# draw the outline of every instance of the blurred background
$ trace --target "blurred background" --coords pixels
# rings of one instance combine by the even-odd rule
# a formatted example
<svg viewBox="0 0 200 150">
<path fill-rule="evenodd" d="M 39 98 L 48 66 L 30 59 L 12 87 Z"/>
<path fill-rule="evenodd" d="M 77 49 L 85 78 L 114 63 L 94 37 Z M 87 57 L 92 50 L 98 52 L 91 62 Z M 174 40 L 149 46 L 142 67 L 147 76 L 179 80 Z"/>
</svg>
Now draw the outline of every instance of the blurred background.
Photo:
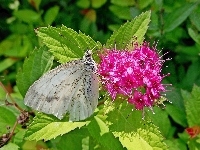
<svg viewBox="0 0 200 150">
<path fill-rule="evenodd" d="M 166 61 L 163 68 L 163 74 L 171 73 L 163 82 L 172 85 L 170 92 L 166 92 L 168 100 L 172 102 L 174 106 L 168 105 L 165 110 L 167 113 L 168 121 L 165 125 L 169 124 L 169 131 L 165 131 L 167 127 L 160 127 L 165 129 L 162 133 L 167 137 L 171 137 L 178 138 L 178 133 L 182 133 L 188 125 L 185 116 L 185 111 L 183 98 L 181 94 L 181 90 L 191 91 L 194 84 L 200 85 L 200 59 L 199 55 L 200 49 L 200 8 L 198 0 L 138 0 L 0 0 L 0 79 L 6 88 L 10 93 L 17 92 L 16 83 L 16 75 L 18 71 L 22 66 L 24 60 L 35 47 L 39 47 L 41 43 L 35 33 L 34 29 L 51 25 L 59 28 L 62 24 L 78 32 L 79 30 L 86 34 L 91 36 L 94 40 L 99 41 L 104 44 L 111 34 L 127 21 L 132 19 L 145 11 L 151 10 L 151 20 L 145 39 L 151 43 L 157 42 L 157 48 L 161 55 L 165 54 L 162 59 L 171 59 L 170 61 Z M 3 96 L 0 93 L 1 97 L 3 100 Z"/>
<path fill-rule="evenodd" d="M 172 74 L 167 79 L 175 87 L 185 89 L 190 91 L 194 83 L 199 84 L 200 68 L 199 54 L 200 48 L 200 37 L 199 33 L 200 29 L 200 19 L 199 15 L 200 9 L 198 3 L 181 0 L 174 1 L 170 0 L 165 1 L 161 0 L 77 0 L 73 1 L 67 0 L 20 0 L 0 0 L 0 34 L 0 75 L 4 77 L 4 83 L 11 92 L 15 82 L 15 78 L 17 71 L 22 65 L 24 59 L 35 47 L 41 45 L 33 29 L 50 25 L 58 27 L 62 25 L 62 24 L 75 30 L 84 32 L 86 35 L 90 35 L 94 40 L 99 41 L 104 44 L 114 30 L 118 29 L 124 22 L 132 19 L 144 11 L 151 10 L 152 13 L 151 20 L 148 31 L 146 35 L 146 40 L 150 42 L 158 42 L 157 50 L 162 50 L 162 54 L 167 53 L 163 59 L 172 58 L 172 61 L 167 61 L 165 66 L 169 68 L 163 68 L 164 73 L 169 72 Z"/>
</svg>

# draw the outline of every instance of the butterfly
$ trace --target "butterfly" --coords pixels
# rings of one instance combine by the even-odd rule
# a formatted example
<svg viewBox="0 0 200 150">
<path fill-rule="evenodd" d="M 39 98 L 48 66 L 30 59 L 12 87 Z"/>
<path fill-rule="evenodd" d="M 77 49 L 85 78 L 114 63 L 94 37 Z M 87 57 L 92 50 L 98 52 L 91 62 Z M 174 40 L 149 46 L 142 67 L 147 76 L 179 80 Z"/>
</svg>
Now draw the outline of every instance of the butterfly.
<svg viewBox="0 0 200 150">
<path fill-rule="evenodd" d="M 84 54 L 83 58 L 78 60 L 73 60 L 73 61 L 62 64 L 46 73 L 31 85 L 26 94 L 24 100 L 24 104 L 34 109 L 47 114 L 52 114 L 58 118 L 62 119 L 66 113 L 69 113 L 69 121 L 76 121 L 83 120 L 91 116 L 96 108 L 98 103 L 99 92 L 98 77 L 96 73 L 97 67 L 95 62 L 92 57 L 92 50 L 87 50 Z"/>
</svg>

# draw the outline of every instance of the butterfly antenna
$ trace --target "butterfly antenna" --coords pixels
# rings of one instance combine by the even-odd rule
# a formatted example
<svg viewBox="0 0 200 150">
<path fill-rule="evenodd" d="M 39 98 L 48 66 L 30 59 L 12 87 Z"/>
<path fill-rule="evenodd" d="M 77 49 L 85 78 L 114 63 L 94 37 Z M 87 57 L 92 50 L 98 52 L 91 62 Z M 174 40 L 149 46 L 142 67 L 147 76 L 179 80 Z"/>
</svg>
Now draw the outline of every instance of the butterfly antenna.
<svg viewBox="0 0 200 150">
<path fill-rule="evenodd" d="M 117 50 L 117 47 L 116 42 L 115 40 L 114 49 L 115 50 Z"/>
<path fill-rule="evenodd" d="M 98 46 L 96 45 L 90 50 L 92 51 Z"/>
</svg>

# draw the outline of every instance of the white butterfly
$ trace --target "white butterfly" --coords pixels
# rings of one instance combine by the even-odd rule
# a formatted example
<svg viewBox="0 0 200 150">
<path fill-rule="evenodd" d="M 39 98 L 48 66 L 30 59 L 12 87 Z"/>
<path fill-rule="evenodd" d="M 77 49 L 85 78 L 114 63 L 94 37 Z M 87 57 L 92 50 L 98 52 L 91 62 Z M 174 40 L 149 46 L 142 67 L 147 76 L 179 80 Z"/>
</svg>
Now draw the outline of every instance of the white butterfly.
<svg viewBox="0 0 200 150">
<path fill-rule="evenodd" d="M 94 111 L 97 106 L 99 94 L 99 90 L 98 79 L 97 74 L 95 74 L 96 68 L 97 70 L 96 64 L 92 58 L 92 52 L 93 51 L 89 50 L 84 53 L 83 59 L 77 60 L 72 61 L 65 64 L 62 64 L 55 68 L 56 69 L 51 70 L 45 74 L 32 84 L 28 90 L 25 96 L 24 101 L 25 105 L 29 106 L 37 110 L 48 114 L 52 114 L 58 118 L 62 119 L 64 114 L 69 113 L 69 121 L 76 121 L 83 120 L 92 115 Z"/>
</svg>

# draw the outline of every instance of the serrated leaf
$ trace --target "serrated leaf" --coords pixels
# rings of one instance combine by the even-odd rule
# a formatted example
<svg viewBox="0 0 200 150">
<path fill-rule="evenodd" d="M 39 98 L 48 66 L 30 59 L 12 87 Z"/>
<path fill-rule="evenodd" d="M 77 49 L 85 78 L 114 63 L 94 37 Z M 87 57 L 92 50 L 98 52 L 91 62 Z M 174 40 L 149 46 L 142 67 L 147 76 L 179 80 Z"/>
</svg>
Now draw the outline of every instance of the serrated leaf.
<svg viewBox="0 0 200 150">
<path fill-rule="evenodd" d="M 35 141 L 44 140 L 49 140 L 54 139 L 58 136 L 62 135 L 74 130 L 74 129 L 83 127 L 89 123 L 89 121 L 81 122 L 62 122 L 54 117 L 53 115 L 52 117 L 42 114 L 38 113 L 36 117 L 35 117 L 33 121 L 28 128 L 25 137 L 26 140 L 37 140 Z"/>
<path fill-rule="evenodd" d="M 192 12 L 195 8 L 197 4 L 195 3 L 188 3 L 184 5 L 167 15 L 166 20 L 165 18 L 164 32 L 168 32 L 171 31 L 181 24 Z"/>
<path fill-rule="evenodd" d="M 152 147 L 154 148 L 152 149 L 161 150 L 167 150 L 168 148 L 166 144 L 164 142 L 164 138 L 161 134 L 159 130 L 158 129 L 160 128 L 156 127 L 153 123 L 147 121 L 145 124 L 144 123 L 141 129 L 140 127 L 137 131 L 137 134 L 146 141 L 147 141 L 148 144 Z"/>
<path fill-rule="evenodd" d="M 164 142 L 163 143 L 163 138 L 160 132 L 157 127 L 150 122 L 147 113 L 145 116 L 145 120 L 142 119 L 142 111 L 131 110 L 134 108 L 130 104 L 126 103 L 123 99 L 118 98 L 113 102 L 105 101 L 104 111 L 106 116 L 107 123 L 109 126 L 109 130 L 113 133 L 115 137 L 119 137 L 119 139 L 123 146 L 129 149 L 139 149 L 141 147 L 146 147 L 146 148 L 150 147 L 155 150 L 155 147 L 159 149 L 166 149 L 166 146 Z M 127 139 L 123 139 L 123 135 L 127 135 L 126 136 Z M 134 144 L 138 145 L 138 148 L 134 148 Z M 130 143 L 132 143 L 131 145 L 130 147 Z M 135 139 L 136 141 L 133 140 Z"/>
<path fill-rule="evenodd" d="M 160 150 L 166 150 L 168 149 L 166 144 L 163 141 L 164 139 L 158 130 L 153 124 L 149 123 L 145 124 L 144 124 L 142 128 L 138 128 L 136 132 L 132 132 L 126 133 L 122 131 L 123 132 L 113 132 L 113 133 L 115 137 L 119 137 L 119 141 L 122 143 L 123 147 L 125 147 L 129 150 L 141 149 L 155 150 L 153 149 Z"/>
<path fill-rule="evenodd" d="M 152 150 L 154 149 L 143 139 L 138 135 L 136 133 L 134 136 L 134 133 L 127 133 L 119 132 L 115 132 L 113 133 L 115 137 L 119 137 L 119 141 L 122 143 L 123 147 L 127 148 L 129 150 L 134 150 L 136 149 L 141 150 L 145 149 Z"/>
<path fill-rule="evenodd" d="M 90 134 L 94 139 L 98 141 L 101 145 L 107 149 L 122 149 L 122 146 L 117 138 L 116 139 L 110 131 L 109 133 L 109 129 L 105 122 L 98 117 L 96 115 L 94 118 L 87 127 Z"/>
<path fill-rule="evenodd" d="M 148 26 L 148 25 L 150 21 L 150 16 L 151 12 L 150 11 L 146 11 L 148 12 L 143 13 L 131 21 L 126 23 L 119 28 L 119 29 L 114 32 L 110 38 L 110 39 L 107 40 L 106 47 L 109 48 L 113 48 L 116 46 L 117 49 L 124 49 L 132 44 L 133 40 L 136 36 L 137 40 L 137 42 L 140 43 L 143 41 L 145 33 L 146 33 Z"/>
<path fill-rule="evenodd" d="M 50 69 L 53 63 L 53 56 L 48 52 L 46 47 L 42 47 L 38 49 L 36 48 L 33 52 L 29 57 L 30 58 L 26 58 L 23 65 L 23 69 L 18 72 L 17 77 L 17 85 L 19 90 L 22 95 L 23 96 L 24 96 L 30 86 L 35 81 L 46 72 Z"/>
<path fill-rule="evenodd" d="M 146 112 L 150 117 L 154 124 L 158 127 L 159 127 L 159 131 L 161 132 L 163 136 L 167 137 L 168 136 L 171 129 L 171 125 L 170 121 L 168 117 L 169 117 L 167 111 L 164 111 L 163 109 L 156 107 L 154 107 L 153 110 L 154 113 L 151 112 L 153 111 L 146 111 Z M 165 107 L 165 109 L 167 108 L 169 107 Z"/>
<path fill-rule="evenodd" d="M 186 113 L 189 126 L 191 126 L 200 125 L 200 121 L 199 117 L 200 111 L 200 87 L 199 87 L 195 85 L 194 84 L 190 97 L 189 96 L 187 97 L 183 97 L 185 102 Z"/>
<path fill-rule="evenodd" d="M 104 111 L 107 116 L 106 120 L 109 121 L 106 123 L 111 125 L 109 127 L 110 131 L 115 131 L 122 132 L 120 131 L 128 132 L 135 131 L 142 125 L 141 120 L 142 122 L 142 111 L 136 110 L 132 111 L 133 108 L 134 107 L 129 104 L 128 104 L 123 100 L 118 98 L 114 102 L 108 101 L 110 100 L 105 101 L 104 106 Z"/>
<path fill-rule="evenodd" d="M 38 35 L 43 41 L 46 46 L 50 48 L 50 50 L 53 54 L 58 60 L 58 61 L 62 63 L 79 58 L 82 58 L 83 55 L 85 50 L 90 49 L 99 49 L 101 48 L 101 44 L 99 42 L 95 42 L 91 37 L 87 36 L 81 32 L 77 33 L 77 32 L 70 28 L 68 28 L 63 25 L 63 26 L 59 28 L 48 26 L 50 27 L 44 27 L 40 28 L 37 30 L 36 31 Z"/>
</svg>

